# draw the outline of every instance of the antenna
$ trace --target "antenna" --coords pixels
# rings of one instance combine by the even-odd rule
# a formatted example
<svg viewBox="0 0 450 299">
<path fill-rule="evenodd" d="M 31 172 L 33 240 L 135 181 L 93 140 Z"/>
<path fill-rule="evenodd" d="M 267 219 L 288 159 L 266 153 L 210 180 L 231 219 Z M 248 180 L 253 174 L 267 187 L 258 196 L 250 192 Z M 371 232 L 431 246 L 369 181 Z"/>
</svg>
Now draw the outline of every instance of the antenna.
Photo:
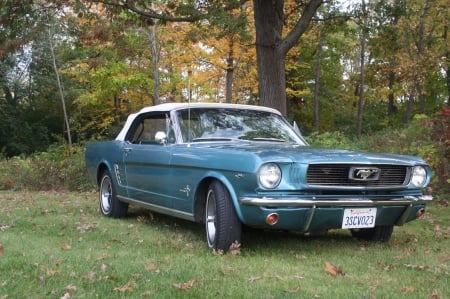
<svg viewBox="0 0 450 299">
<path fill-rule="evenodd" d="M 190 112 L 191 96 L 191 76 L 192 72 L 189 68 L 188 73 L 188 147 L 190 147 L 191 139 L 191 116 Z"/>
</svg>

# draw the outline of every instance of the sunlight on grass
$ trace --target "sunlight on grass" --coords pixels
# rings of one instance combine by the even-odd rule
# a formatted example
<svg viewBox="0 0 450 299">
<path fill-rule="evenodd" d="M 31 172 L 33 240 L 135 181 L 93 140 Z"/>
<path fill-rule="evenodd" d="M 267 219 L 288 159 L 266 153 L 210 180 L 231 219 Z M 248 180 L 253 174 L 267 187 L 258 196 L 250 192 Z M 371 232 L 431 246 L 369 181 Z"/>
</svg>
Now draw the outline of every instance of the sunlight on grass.
<svg viewBox="0 0 450 299">
<path fill-rule="evenodd" d="M 100 217 L 96 193 L 24 193 L 2 192 L 0 198 L 0 298 L 131 298 L 138 297 L 171 298 L 357 298 L 447 298 L 450 293 L 450 221 L 449 206 L 435 203 L 430 206 L 425 217 L 395 229 L 391 241 L 387 244 L 368 243 L 352 239 L 348 231 L 338 230 L 329 232 L 327 236 L 303 236 L 295 233 L 245 229 L 240 254 L 215 254 L 207 249 L 201 225 L 137 209 L 130 209 L 129 218 L 119 220 Z"/>
</svg>

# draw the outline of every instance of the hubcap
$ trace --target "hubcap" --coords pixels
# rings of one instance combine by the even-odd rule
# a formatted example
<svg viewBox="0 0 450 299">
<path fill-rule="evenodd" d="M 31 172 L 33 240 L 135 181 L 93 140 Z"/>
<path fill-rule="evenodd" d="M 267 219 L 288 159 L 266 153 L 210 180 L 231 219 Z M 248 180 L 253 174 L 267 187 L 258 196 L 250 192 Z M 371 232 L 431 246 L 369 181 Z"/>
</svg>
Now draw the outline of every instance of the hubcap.
<svg viewBox="0 0 450 299">
<path fill-rule="evenodd" d="M 111 188 L 111 182 L 109 178 L 108 177 L 104 177 L 104 178 L 101 185 L 100 198 L 101 203 L 100 201 L 102 211 L 104 214 L 108 214 L 110 212 L 111 208 L 111 199 L 112 195 Z"/>
<path fill-rule="evenodd" d="M 206 208 L 206 230 L 208 245 L 210 248 L 214 248 L 214 245 L 216 237 L 216 226 L 215 222 L 216 216 L 216 204 L 215 197 L 213 191 L 209 190 L 207 197 Z"/>
</svg>

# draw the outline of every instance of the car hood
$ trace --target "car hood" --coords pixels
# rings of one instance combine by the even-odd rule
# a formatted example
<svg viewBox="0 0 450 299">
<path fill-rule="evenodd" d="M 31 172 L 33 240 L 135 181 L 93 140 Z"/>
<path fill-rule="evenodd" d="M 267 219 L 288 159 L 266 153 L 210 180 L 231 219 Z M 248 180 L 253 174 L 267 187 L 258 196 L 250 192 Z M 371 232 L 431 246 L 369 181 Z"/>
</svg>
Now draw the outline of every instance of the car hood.
<svg viewBox="0 0 450 299">
<path fill-rule="evenodd" d="M 378 154 L 359 151 L 340 149 L 330 149 L 281 143 L 253 142 L 231 142 L 221 143 L 214 143 L 190 144 L 193 146 L 220 150 L 225 151 L 240 151 L 244 153 L 252 153 L 258 156 L 264 161 L 276 161 L 290 163 L 304 163 L 308 164 L 319 163 L 332 163 L 385 164 L 398 164 L 407 165 L 426 164 L 422 159 L 413 156 L 390 154 Z"/>
</svg>

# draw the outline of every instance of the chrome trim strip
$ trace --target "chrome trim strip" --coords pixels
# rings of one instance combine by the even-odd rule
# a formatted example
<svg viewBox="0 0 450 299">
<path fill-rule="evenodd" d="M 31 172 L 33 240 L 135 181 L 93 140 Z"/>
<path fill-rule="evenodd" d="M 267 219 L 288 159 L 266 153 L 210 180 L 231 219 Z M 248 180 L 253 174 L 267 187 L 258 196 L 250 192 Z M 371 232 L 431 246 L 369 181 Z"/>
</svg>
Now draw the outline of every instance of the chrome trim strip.
<svg viewBox="0 0 450 299">
<path fill-rule="evenodd" d="M 131 198 L 118 195 L 117 197 L 122 201 L 125 202 L 135 205 L 163 214 L 176 217 L 187 220 L 191 221 L 195 221 L 195 219 L 194 215 L 189 213 L 171 209 L 157 205 L 152 204 L 145 202 L 139 201 Z"/>
<path fill-rule="evenodd" d="M 303 229 L 303 231 L 308 231 L 312 222 L 316 209 L 316 206 L 314 205 L 309 212 L 309 215 L 306 221 L 306 223 Z"/>
<path fill-rule="evenodd" d="M 401 226 L 406 223 L 407 218 L 408 218 L 412 211 L 413 206 L 412 202 L 404 211 L 398 220 L 397 219 L 396 225 Z"/>
<path fill-rule="evenodd" d="M 378 200 L 362 199 L 358 198 L 341 200 L 326 200 L 304 199 L 295 198 L 291 199 L 279 198 L 281 199 L 273 198 L 253 198 L 245 197 L 239 198 L 240 204 L 245 205 L 269 207 L 320 207 L 329 206 L 333 207 L 356 206 L 364 206 L 373 207 L 386 205 L 387 206 L 397 206 L 395 205 L 407 206 L 413 204 L 418 204 L 428 202 L 432 200 L 432 196 L 428 195 L 422 196 L 407 196 L 400 199 L 382 200 Z"/>
</svg>

